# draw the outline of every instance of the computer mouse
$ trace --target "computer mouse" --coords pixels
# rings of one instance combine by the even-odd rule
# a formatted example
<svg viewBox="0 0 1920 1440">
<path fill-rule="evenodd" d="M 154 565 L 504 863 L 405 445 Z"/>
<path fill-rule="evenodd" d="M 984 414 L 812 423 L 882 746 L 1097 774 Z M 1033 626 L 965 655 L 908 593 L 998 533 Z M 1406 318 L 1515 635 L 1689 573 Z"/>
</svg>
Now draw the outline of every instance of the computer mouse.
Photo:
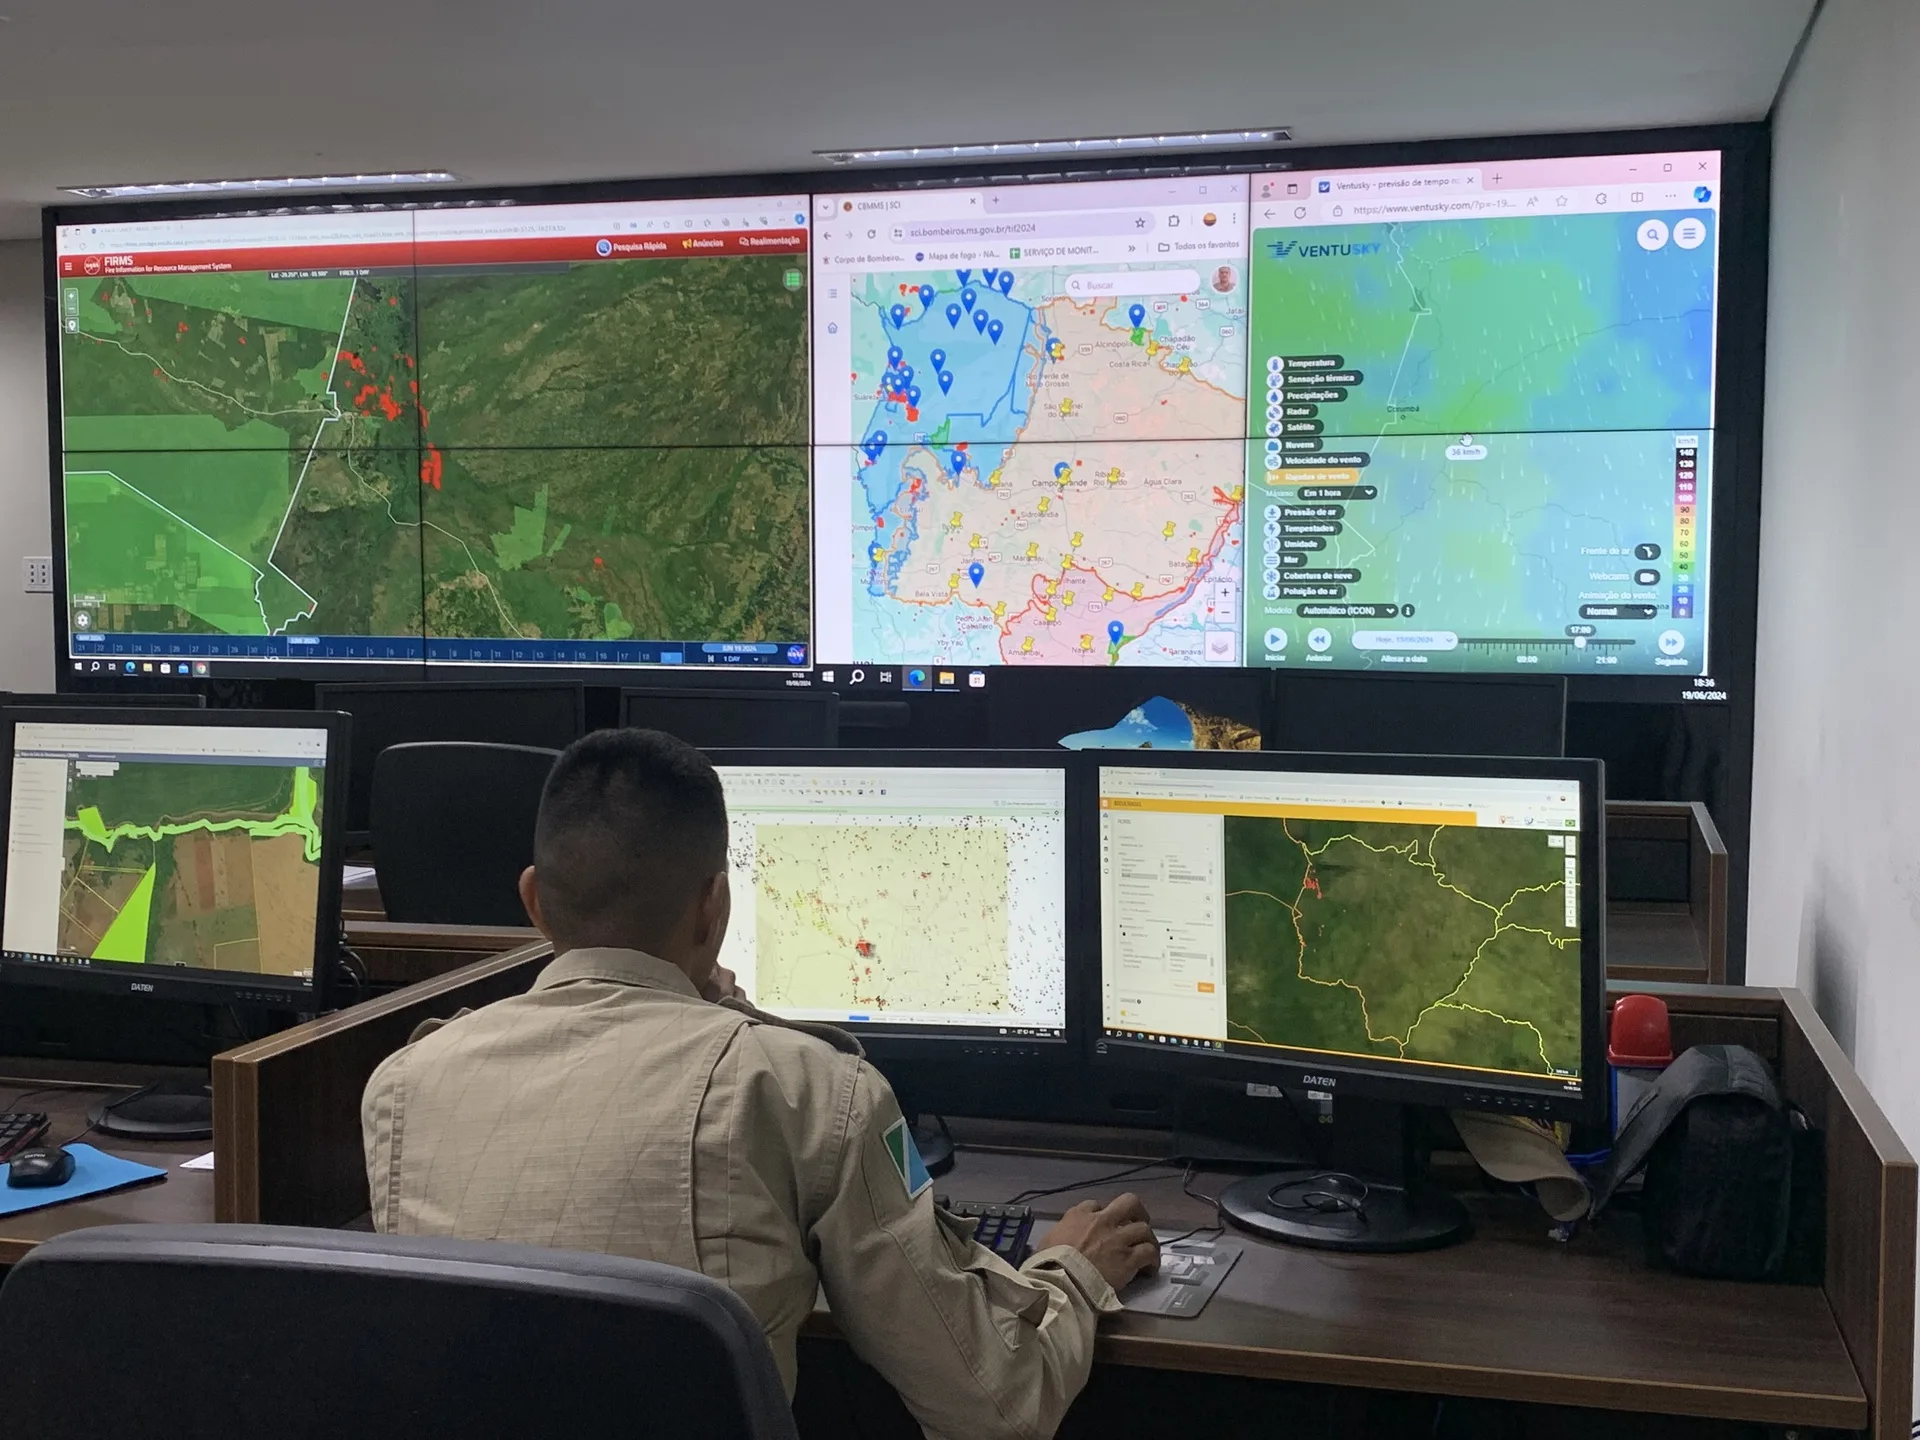
<svg viewBox="0 0 1920 1440">
<path fill-rule="evenodd" d="M 75 1159 L 66 1149 L 57 1147 L 31 1147 L 16 1154 L 9 1163 L 7 1183 L 10 1187 L 47 1187 L 60 1185 L 71 1179 L 75 1169 Z"/>
</svg>

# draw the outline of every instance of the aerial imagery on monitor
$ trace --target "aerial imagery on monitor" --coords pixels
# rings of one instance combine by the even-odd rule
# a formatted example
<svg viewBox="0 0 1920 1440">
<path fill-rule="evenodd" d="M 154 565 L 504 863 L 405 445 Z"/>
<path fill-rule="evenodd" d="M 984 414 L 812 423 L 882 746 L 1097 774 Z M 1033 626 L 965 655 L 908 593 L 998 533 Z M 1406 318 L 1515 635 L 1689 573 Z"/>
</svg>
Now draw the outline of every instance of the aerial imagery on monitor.
<svg viewBox="0 0 1920 1440">
<path fill-rule="evenodd" d="M 1578 928 L 1566 924 L 1565 852 L 1539 831 L 1451 825 L 1417 826 L 1227 815 L 1225 821 L 1228 1032 L 1230 1040 L 1559 1077 L 1580 1073 L 1581 993 Z"/>
<path fill-rule="evenodd" d="M 319 773 L 304 766 L 120 762 L 103 775 L 71 768 L 66 805 L 58 944 L 62 952 L 102 960 L 290 976 L 312 973 L 321 842 Z"/>
<path fill-rule="evenodd" d="M 63 280 L 62 364 L 69 585 L 76 631 L 219 634 L 540 638 L 790 639 L 809 633 L 805 295 L 792 256 L 619 260 L 532 271 L 377 270 L 357 278 L 284 278 L 265 272 L 96 276 Z"/>
</svg>

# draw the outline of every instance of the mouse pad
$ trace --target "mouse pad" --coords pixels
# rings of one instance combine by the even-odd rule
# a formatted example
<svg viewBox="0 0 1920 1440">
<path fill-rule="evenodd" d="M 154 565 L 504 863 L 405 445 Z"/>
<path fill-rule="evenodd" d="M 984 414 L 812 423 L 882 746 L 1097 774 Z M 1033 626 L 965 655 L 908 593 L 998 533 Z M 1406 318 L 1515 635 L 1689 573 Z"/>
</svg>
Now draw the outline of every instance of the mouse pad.
<svg viewBox="0 0 1920 1440">
<path fill-rule="evenodd" d="M 84 1144 L 72 1144 L 65 1147 L 75 1160 L 75 1172 L 65 1184 L 45 1187 L 13 1187 L 0 1182 L 0 1215 L 13 1214 L 119 1189 L 166 1176 L 163 1169 L 115 1157 Z"/>
<path fill-rule="evenodd" d="M 1191 1318 L 1200 1313 L 1245 1249 L 1241 1242 L 1227 1239 L 1202 1240 L 1191 1239 L 1168 1243 L 1163 1237 L 1161 1245 L 1161 1267 L 1157 1276 L 1136 1278 L 1118 1296 L 1129 1312 Z"/>
</svg>

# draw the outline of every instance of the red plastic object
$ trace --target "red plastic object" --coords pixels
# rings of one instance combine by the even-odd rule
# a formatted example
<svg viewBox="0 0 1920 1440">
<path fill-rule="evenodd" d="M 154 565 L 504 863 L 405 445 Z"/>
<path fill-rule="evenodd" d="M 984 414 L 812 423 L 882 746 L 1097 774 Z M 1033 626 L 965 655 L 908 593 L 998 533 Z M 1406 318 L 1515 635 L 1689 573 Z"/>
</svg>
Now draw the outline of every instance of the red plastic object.
<svg viewBox="0 0 1920 1440">
<path fill-rule="evenodd" d="M 1609 1030 L 1608 1059 L 1612 1066 L 1624 1068 L 1663 1068 L 1673 1061 L 1668 1008 L 1658 997 L 1635 994 L 1621 997 L 1613 1006 Z"/>
</svg>

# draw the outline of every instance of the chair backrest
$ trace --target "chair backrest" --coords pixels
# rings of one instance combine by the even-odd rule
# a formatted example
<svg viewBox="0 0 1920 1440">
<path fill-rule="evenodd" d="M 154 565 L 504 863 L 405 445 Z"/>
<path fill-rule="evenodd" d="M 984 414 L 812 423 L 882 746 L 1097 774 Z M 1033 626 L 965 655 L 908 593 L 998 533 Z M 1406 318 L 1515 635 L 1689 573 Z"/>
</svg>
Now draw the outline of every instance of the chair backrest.
<svg viewBox="0 0 1920 1440">
<path fill-rule="evenodd" d="M 671 1440 L 792 1440 L 795 1425 L 766 1338 L 746 1305 L 723 1285 L 698 1274 L 650 1262 L 494 1243 L 271 1226 L 124 1226 L 72 1231 L 32 1250 L 0 1286 L 0 1336 L 13 1370 L 0 1411 L 6 1434 L 77 1440 L 128 1440 L 164 1436 L 466 1440 L 476 1436 L 575 1437 L 614 1435 Z"/>
<path fill-rule="evenodd" d="M 392 746 L 377 756 L 371 800 L 371 838 L 380 893 L 388 919 L 396 922 L 524 926 L 529 923 L 516 891 L 518 876 L 532 860 L 534 831 L 542 787 L 559 753 L 551 749 L 466 742 L 424 742 Z"/>
</svg>

